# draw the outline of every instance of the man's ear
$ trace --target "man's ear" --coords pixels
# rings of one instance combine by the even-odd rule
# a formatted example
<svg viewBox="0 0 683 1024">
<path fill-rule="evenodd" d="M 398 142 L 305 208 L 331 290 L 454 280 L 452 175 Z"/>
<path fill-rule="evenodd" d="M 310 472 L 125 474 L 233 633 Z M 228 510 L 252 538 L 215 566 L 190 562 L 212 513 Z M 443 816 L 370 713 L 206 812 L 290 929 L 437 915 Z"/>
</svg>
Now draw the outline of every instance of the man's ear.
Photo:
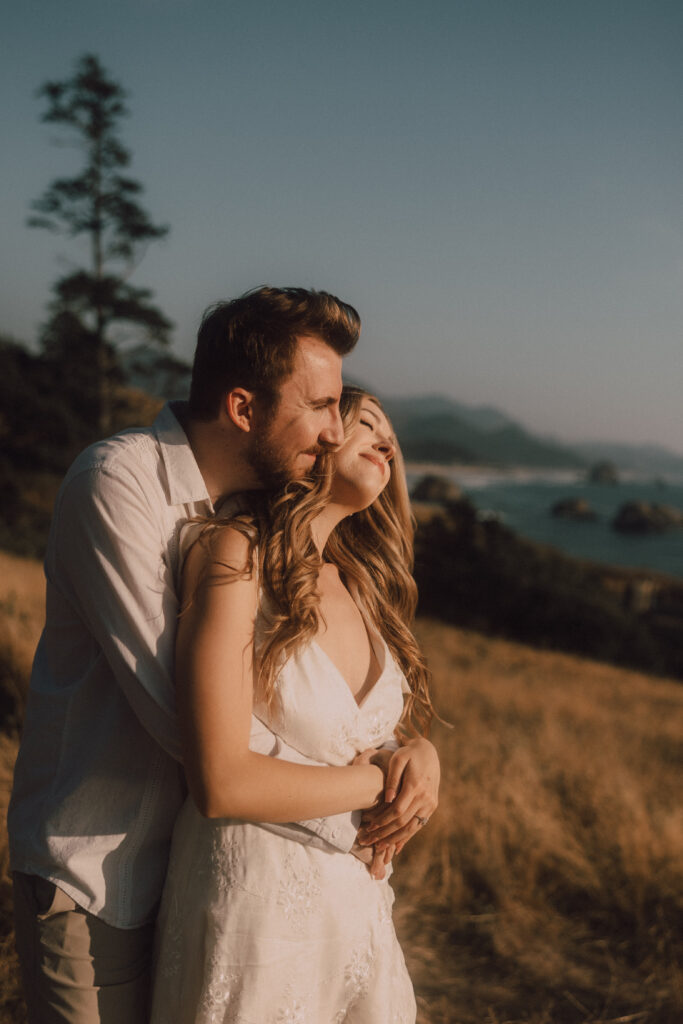
<svg viewBox="0 0 683 1024">
<path fill-rule="evenodd" d="M 233 424 L 246 433 L 253 429 L 254 419 L 254 405 L 255 397 L 253 392 L 247 389 L 238 387 L 233 389 L 226 394 L 224 400 L 224 411 Z"/>
</svg>

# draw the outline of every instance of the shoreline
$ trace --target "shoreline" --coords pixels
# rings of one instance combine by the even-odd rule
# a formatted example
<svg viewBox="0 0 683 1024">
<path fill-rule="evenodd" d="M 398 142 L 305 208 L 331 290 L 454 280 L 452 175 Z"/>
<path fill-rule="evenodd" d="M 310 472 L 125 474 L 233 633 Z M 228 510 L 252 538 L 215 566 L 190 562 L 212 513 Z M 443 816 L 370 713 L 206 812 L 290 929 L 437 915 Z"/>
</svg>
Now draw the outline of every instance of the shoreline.
<svg viewBox="0 0 683 1024">
<path fill-rule="evenodd" d="M 597 485 L 588 479 L 588 467 L 580 469 L 516 465 L 504 466 L 479 463 L 475 464 L 465 463 L 442 464 L 410 461 L 405 463 L 406 474 L 410 477 L 429 475 L 443 476 L 476 489 L 495 484 L 547 483 L 553 485 Z M 615 484 L 602 484 L 598 485 L 617 489 L 622 485 L 632 484 L 650 486 L 683 487 L 683 477 L 673 477 L 662 474 L 645 474 L 637 470 L 618 469 L 619 481 Z"/>
</svg>

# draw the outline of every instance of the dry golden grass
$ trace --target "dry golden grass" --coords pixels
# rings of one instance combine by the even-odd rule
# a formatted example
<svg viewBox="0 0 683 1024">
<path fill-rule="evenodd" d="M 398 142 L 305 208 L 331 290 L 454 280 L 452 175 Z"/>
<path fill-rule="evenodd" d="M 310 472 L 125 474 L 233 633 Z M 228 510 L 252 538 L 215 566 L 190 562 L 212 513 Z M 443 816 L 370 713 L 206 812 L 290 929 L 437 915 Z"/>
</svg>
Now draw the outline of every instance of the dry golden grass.
<svg viewBox="0 0 683 1024">
<path fill-rule="evenodd" d="M 0 1024 L 24 1024 L 26 1018 L 20 985 L 18 963 L 14 947 L 12 920 L 12 887 L 9 869 L 9 859 L 5 823 L 11 785 L 13 767 L 18 747 L 18 739 L 10 738 L 0 733 L 0 813 L 1 819 L 0 838 Z"/>
<path fill-rule="evenodd" d="M 424 621 L 418 631 L 433 670 L 437 707 L 455 728 L 434 730 L 442 755 L 444 780 L 440 812 L 400 857 L 396 872 L 397 920 L 419 996 L 422 1024 L 477 1024 L 633 1021 L 666 1024 L 683 1021 L 683 816 L 680 799 L 680 770 L 683 759 L 683 686 L 565 655 L 545 652 Z"/>
<path fill-rule="evenodd" d="M 14 763 L 19 742 L 14 732 L 23 709 L 31 663 L 44 618 L 44 579 L 41 565 L 37 562 L 0 552 L 0 693 L 3 711 L 8 717 L 3 725 L 11 734 L 0 731 L 0 1024 L 23 1024 L 25 1014 L 21 997 L 16 956 L 13 943 L 11 885 L 5 823 Z"/>
<path fill-rule="evenodd" d="M 0 551 L 0 621 L 3 631 L 3 635 L 9 638 L 19 666 L 25 671 L 30 670 L 31 661 L 44 619 L 45 593 L 45 583 L 42 565 L 33 559 L 23 558 Z"/>
<path fill-rule="evenodd" d="M 10 717 L 12 726 L 17 724 L 23 710 L 29 673 L 33 656 L 44 618 L 45 583 L 41 565 L 35 561 L 0 552 L 0 705 L 4 718 Z"/>
<path fill-rule="evenodd" d="M 432 666 L 437 707 L 454 729 L 434 728 L 443 763 L 442 804 L 429 826 L 402 852 L 396 867 L 397 923 L 417 991 L 421 1024 L 674 1024 L 683 1020 L 683 819 L 679 797 L 683 742 L 683 686 L 568 656 L 547 653 L 423 620 L 418 631 Z M 0 554 L 0 664 L 9 664 L 12 686 L 23 688 L 42 619 L 43 579 L 38 564 Z M 0 836 L 0 1024 L 23 1022 L 10 934 L 10 898 L 5 831 Z M 17 740 L 0 734 L 0 800 L 6 805 Z"/>
</svg>

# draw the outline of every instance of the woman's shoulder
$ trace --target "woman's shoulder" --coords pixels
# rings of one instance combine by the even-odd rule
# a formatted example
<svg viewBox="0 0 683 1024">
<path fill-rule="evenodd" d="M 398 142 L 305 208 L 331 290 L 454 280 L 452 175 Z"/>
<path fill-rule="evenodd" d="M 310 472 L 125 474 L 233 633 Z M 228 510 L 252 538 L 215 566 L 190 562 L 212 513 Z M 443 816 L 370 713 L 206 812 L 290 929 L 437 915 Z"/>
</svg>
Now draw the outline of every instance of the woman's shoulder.
<svg viewBox="0 0 683 1024">
<path fill-rule="evenodd" d="M 247 531 L 229 523 L 210 522 L 202 524 L 191 524 L 200 527 L 187 532 L 182 571 L 184 593 L 193 592 L 205 581 L 211 584 L 232 582 L 256 586 L 256 551 L 254 539 Z"/>
<path fill-rule="evenodd" d="M 228 567 L 241 570 L 251 564 L 251 556 L 255 549 L 254 538 L 246 531 L 230 523 L 215 522 L 206 524 L 203 530 L 195 537 L 194 542 L 187 553 L 187 558 L 204 563 L 224 564 Z"/>
</svg>

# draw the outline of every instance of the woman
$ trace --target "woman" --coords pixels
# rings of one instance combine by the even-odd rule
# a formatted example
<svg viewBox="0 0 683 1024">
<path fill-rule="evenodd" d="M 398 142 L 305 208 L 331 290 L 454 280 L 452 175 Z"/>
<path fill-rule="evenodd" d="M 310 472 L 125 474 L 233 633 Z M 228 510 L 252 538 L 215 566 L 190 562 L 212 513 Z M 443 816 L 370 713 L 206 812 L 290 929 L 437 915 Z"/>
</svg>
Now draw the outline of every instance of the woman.
<svg viewBox="0 0 683 1024">
<path fill-rule="evenodd" d="M 334 457 L 326 456 L 317 482 L 291 485 L 257 515 L 236 515 L 203 531 L 187 555 L 183 581 L 184 607 L 177 638 L 178 707 L 186 730 L 186 768 L 190 794 L 177 823 L 160 918 L 152 1024 L 193 1024 L 198 1022 L 413 1024 L 415 1000 L 391 921 L 392 892 L 386 881 L 376 881 L 357 857 L 305 846 L 260 828 L 257 822 L 289 822 L 379 805 L 383 792 L 386 755 L 375 750 L 392 741 L 396 728 L 423 732 L 432 715 L 424 665 L 408 627 L 417 597 L 409 569 L 412 559 L 412 528 L 404 474 L 391 428 L 377 400 L 358 389 L 344 389 L 341 406 L 347 441 Z M 327 767 L 287 763 L 253 753 L 248 748 L 251 710 L 291 747 Z M 422 822 L 432 808 L 416 805 L 409 810 Z M 382 854 L 388 860 L 394 849 L 390 841 Z"/>
</svg>

